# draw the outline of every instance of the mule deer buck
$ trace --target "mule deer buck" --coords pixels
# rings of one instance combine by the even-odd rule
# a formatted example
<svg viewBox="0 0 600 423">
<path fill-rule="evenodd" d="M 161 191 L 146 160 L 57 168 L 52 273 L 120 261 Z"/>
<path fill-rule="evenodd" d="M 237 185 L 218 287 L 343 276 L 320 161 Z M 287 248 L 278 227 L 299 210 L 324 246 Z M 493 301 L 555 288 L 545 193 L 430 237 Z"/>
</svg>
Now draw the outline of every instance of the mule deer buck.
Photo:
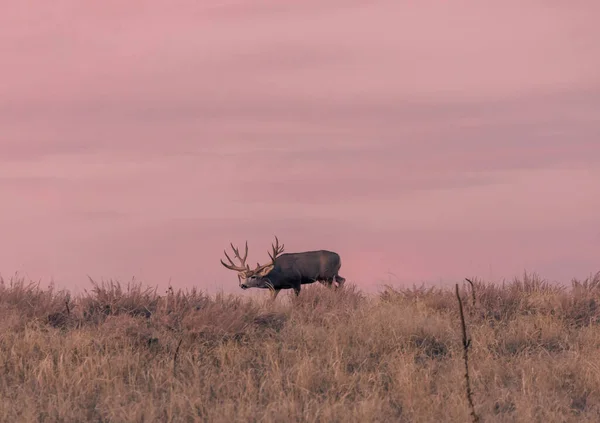
<svg viewBox="0 0 600 423">
<path fill-rule="evenodd" d="M 230 244 L 235 258 L 239 260 L 240 264 L 235 264 L 225 250 L 224 252 L 229 264 L 220 259 L 221 264 L 228 269 L 238 272 L 239 285 L 242 289 L 255 288 L 270 289 L 272 293 L 272 299 L 276 298 L 281 289 L 293 289 L 296 296 L 300 293 L 301 285 L 313 283 L 317 281 L 330 287 L 334 284 L 338 287 L 342 286 L 346 280 L 338 274 L 341 264 L 340 256 L 334 252 L 323 250 L 294 253 L 283 253 L 284 245 L 279 245 L 278 237 L 275 237 L 275 244 L 272 244 L 272 252 L 269 252 L 270 262 L 262 265 L 258 264 L 253 270 L 246 262 L 248 251 L 248 244 L 246 240 L 244 256 L 239 253 L 239 249 Z"/>
</svg>

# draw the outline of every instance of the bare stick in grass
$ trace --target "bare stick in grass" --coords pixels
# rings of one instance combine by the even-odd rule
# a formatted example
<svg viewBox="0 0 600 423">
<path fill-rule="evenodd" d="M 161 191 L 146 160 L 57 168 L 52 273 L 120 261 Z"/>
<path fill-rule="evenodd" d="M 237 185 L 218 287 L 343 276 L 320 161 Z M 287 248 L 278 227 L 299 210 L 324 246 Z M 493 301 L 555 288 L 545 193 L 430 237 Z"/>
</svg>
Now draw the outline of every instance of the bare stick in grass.
<svg viewBox="0 0 600 423">
<path fill-rule="evenodd" d="M 182 337 L 179 341 L 174 354 L 173 361 L 173 372 L 175 376 L 176 372 L 177 360 L 181 344 L 182 344 L 183 339 Z"/>
<path fill-rule="evenodd" d="M 466 395 L 471 411 L 472 421 L 476 423 L 480 421 L 479 416 L 476 414 L 472 397 L 472 392 L 470 384 L 469 370 L 468 361 L 468 349 L 471 344 L 471 340 L 467 338 L 466 330 L 466 326 L 463 309 L 461 297 L 460 297 L 458 284 L 456 284 L 456 294 L 458 301 L 460 314 L 462 334 L 463 352 L 463 358 L 465 366 Z"/>
<path fill-rule="evenodd" d="M 471 287 L 472 301 L 472 306 L 475 307 L 476 301 L 476 296 L 475 292 L 474 283 L 469 278 L 465 278 L 465 280 L 469 283 Z"/>
</svg>

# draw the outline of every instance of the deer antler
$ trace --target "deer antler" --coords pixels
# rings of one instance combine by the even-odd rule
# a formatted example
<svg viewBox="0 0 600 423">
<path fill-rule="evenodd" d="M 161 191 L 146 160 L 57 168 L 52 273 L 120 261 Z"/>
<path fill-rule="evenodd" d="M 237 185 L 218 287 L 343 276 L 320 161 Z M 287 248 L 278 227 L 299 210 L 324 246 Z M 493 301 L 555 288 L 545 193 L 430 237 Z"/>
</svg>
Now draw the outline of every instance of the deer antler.
<svg viewBox="0 0 600 423">
<path fill-rule="evenodd" d="M 275 264 L 275 260 L 284 250 L 284 245 L 279 246 L 279 242 L 277 238 L 278 237 L 275 237 L 276 241 L 274 245 L 272 243 L 272 252 L 268 252 L 270 259 L 271 257 L 271 262 L 261 265 L 257 262 L 257 267 L 253 270 L 254 274 L 259 273 L 266 268 Z"/>
<path fill-rule="evenodd" d="M 226 264 L 222 259 L 220 260 L 223 266 L 231 270 L 240 272 L 250 270 L 249 266 L 246 263 L 248 252 L 248 244 L 246 240 L 245 247 L 245 252 L 242 258 L 240 254 L 238 248 L 234 247 L 232 243 L 230 245 L 235 255 L 234 258 L 236 258 L 241 262 L 241 266 L 236 265 L 228 255 L 226 251 L 224 250 L 225 255 L 230 264 Z"/>
<path fill-rule="evenodd" d="M 275 238 L 276 242 L 274 246 L 272 243 L 272 250 L 273 254 L 269 253 L 269 255 L 273 263 L 275 262 L 276 257 L 284 251 L 284 244 L 280 245 L 279 247 L 279 242 L 277 236 L 275 236 Z"/>
</svg>

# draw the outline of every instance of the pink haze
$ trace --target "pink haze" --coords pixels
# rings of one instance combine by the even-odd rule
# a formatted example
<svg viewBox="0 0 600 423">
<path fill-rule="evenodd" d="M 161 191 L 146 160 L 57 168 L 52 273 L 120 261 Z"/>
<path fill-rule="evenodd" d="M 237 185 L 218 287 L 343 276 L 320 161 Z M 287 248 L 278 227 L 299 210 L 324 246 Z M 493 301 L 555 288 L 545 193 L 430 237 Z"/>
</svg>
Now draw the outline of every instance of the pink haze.
<svg viewBox="0 0 600 423">
<path fill-rule="evenodd" d="M 31 0 L 0 5 L 0 197 L 2 201 L 0 271 L 5 278 L 16 272 L 75 289 L 88 288 L 87 277 L 127 280 L 134 276 L 152 285 L 237 290 L 237 278 L 218 263 L 227 244 L 249 241 L 251 262 L 263 261 L 275 233 L 291 251 L 326 248 L 342 254 L 342 276 L 368 290 L 380 283 L 448 283 L 473 275 L 497 281 L 533 270 L 552 280 L 566 281 L 600 270 L 600 25 L 600 2 L 513 1 L 498 2 L 451 1 L 256 1 L 96 2 Z"/>
</svg>

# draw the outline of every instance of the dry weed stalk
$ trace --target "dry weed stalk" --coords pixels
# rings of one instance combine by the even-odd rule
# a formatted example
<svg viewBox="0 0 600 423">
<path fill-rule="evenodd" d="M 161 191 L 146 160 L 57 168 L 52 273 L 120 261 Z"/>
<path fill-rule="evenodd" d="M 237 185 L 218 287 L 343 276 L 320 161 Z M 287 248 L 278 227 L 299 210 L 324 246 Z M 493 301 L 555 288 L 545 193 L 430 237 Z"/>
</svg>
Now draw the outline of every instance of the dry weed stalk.
<svg viewBox="0 0 600 423">
<path fill-rule="evenodd" d="M 473 308 L 475 307 L 476 303 L 476 297 L 474 284 L 472 280 L 468 278 L 465 278 L 465 280 L 469 283 L 471 287 L 472 303 Z"/>
<path fill-rule="evenodd" d="M 465 367 L 466 395 L 471 411 L 472 421 L 476 423 L 480 421 L 479 417 L 476 413 L 472 397 L 472 392 L 470 384 L 469 370 L 468 363 L 468 349 L 471 343 L 471 340 L 467 338 L 466 330 L 466 326 L 463 309 L 461 297 L 460 297 L 458 284 L 456 284 L 456 294 L 458 302 L 460 314 L 462 334 L 463 352 L 463 356 Z"/>
<path fill-rule="evenodd" d="M 177 365 L 177 360 L 179 353 L 180 347 L 183 341 L 183 338 L 180 338 L 175 351 L 173 359 L 173 374 L 176 375 Z"/>
</svg>

